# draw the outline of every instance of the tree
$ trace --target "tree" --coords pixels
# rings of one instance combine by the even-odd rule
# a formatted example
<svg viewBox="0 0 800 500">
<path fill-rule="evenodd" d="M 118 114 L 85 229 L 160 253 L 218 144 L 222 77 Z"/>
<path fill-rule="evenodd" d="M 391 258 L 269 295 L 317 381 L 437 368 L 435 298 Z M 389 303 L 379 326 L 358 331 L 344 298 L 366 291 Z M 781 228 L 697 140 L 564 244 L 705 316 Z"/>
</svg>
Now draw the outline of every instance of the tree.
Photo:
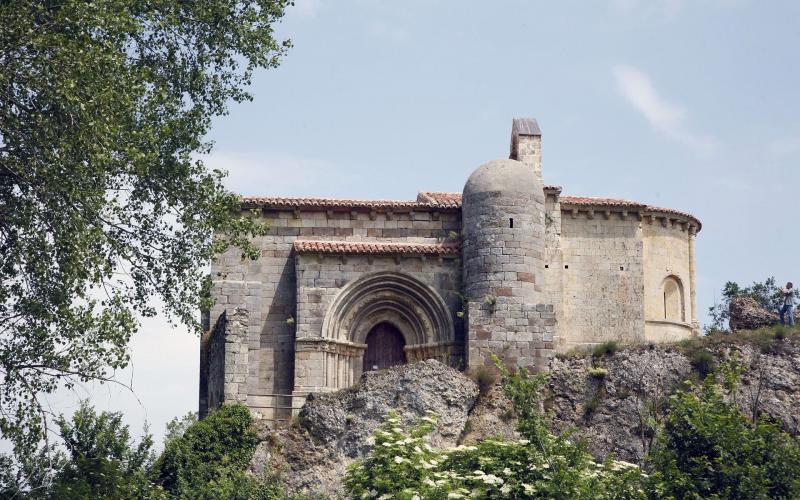
<svg viewBox="0 0 800 500">
<path fill-rule="evenodd" d="M 177 498 L 236 498 L 247 499 L 254 495 L 261 485 L 246 472 L 258 441 L 255 433 L 251 427 L 252 419 L 249 409 L 241 405 L 224 405 L 203 420 L 190 425 L 181 436 L 170 439 L 156 463 L 154 472 L 155 480 L 169 494 Z"/>
<path fill-rule="evenodd" d="M 188 429 L 198 421 L 197 414 L 196 412 L 189 412 L 181 417 L 175 417 L 166 424 L 166 432 L 164 438 L 164 446 L 166 447 L 175 439 L 182 437 Z"/>
<path fill-rule="evenodd" d="M 66 454 L 61 457 L 48 497 L 54 499 L 139 498 L 155 498 L 164 494 L 148 480 L 154 457 L 152 453 L 153 439 L 147 433 L 137 445 L 132 442 L 128 426 L 122 423 L 122 413 L 102 412 L 98 414 L 85 400 L 70 421 L 61 416 L 57 421 Z"/>
<path fill-rule="evenodd" d="M 224 114 L 228 103 L 251 99 L 246 90 L 255 69 L 275 67 L 290 44 L 276 39 L 272 26 L 281 20 L 289 0 L 0 0 L 0 433 L 14 442 L 18 455 L 31 454 L 46 431 L 48 414 L 39 397 L 84 380 L 112 381 L 114 371 L 128 364 L 127 342 L 138 327 L 137 318 L 163 313 L 174 323 L 183 323 L 197 329 L 196 310 L 209 305 L 204 268 L 212 257 L 233 245 L 242 248 L 243 259 L 258 257 L 250 239 L 264 233 L 264 227 L 239 209 L 239 199 L 222 187 L 223 172 L 211 171 L 196 157 L 212 148 L 205 138 L 213 117 Z"/>
<path fill-rule="evenodd" d="M 672 396 L 667 420 L 649 459 L 653 470 L 650 486 L 653 498 L 740 498 L 745 499 L 800 498 L 800 440 L 782 431 L 777 425 L 762 419 L 748 420 L 734 402 L 726 401 L 714 376 L 709 376 L 700 388 L 695 387 Z"/>
</svg>

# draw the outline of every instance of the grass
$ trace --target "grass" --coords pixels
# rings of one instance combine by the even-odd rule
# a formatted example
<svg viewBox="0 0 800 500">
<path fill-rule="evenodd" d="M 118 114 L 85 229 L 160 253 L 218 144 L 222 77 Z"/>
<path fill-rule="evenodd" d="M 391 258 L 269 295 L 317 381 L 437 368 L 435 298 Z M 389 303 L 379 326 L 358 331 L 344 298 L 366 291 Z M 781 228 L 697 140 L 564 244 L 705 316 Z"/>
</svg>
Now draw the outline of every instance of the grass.
<svg viewBox="0 0 800 500">
<path fill-rule="evenodd" d="M 601 399 L 599 394 L 595 394 L 592 398 L 588 400 L 584 403 L 583 408 L 584 418 L 589 419 L 596 412 L 600 405 Z"/>
<path fill-rule="evenodd" d="M 595 358 L 599 358 L 607 356 L 612 356 L 619 350 L 619 346 L 618 342 L 612 340 L 596 345 L 592 351 L 592 356 Z"/>
<path fill-rule="evenodd" d="M 591 377 L 598 380 L 604 380 L 608 374 L 608 370 L 606 368 L 598 367 L 596 368 L 589 368 L 588 372 Z"/>
</svg>

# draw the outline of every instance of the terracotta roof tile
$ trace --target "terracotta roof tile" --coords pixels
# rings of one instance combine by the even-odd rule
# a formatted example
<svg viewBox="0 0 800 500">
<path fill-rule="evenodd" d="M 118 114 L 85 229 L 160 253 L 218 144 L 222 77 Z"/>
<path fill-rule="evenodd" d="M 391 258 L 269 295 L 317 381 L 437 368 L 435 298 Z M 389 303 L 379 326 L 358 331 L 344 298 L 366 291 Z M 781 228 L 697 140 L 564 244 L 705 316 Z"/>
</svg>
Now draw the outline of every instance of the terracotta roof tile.
<svg viewBox="0 0 800 500">
<path fill-rule="evenodd" d="M 392 200 L 368 200 L 324 198 L 245 196 L 241 200 L 245 207 L 271 208 L 278 209 L 329 209 L 352 210 L 360 209 L 405 210 L 458 210 L 461 206 L 461 193 L 451 192 L 419 192 L 416 201 Z M 559 196 L 560 203 L 567 209 L 571 206 L 584 207 L 606 207 L 627 208 L 690 219 L 697 223 L 698 229 L 702 226 L 698 218 L 690 213 L 672 209 L 657 207 L 629 200 L 594 197 Z M 545 186 L 545 190 L 560 192 L 561 186 Z"/>
<path fill-rule="evenodd" d="M 452 243 L 392 243 L 377 241 L 364 242 L 342 241 L 296 240 L 294 244 L 294 250 L 301 253 L 361 254 L 395 254 L 438 255 L 457 255 L 461 252 L 459 245 Z"/>
<path fill-rule="evenodd" d="M 452 204 L 460 206 L 462 194 L 457 192 L 419 192 L 417 198 L 417 202 L 426 203 L 443 203 Z"/>
<path fill-rule="evenodd" d="M 246 206 L 253 206 L 263 208 L 308 208 L 331 209 L 339 208 L 346 209 L 371 208 L 380 209 L 404 209 L 408 210 L 421 209 L 456 209 L 460 208 L 460 203 L 433 200 L 424 202 L 400 200 L 374 200 L 352 199 L 319 198 L 282 197 L 248 196 L 243 196 L 242 203 Z"/>
<path fill-rule="evenodd" d="M 562 205 L 575 205 L 598 206 L 605 206 L 626 207 L 624 206 L 636 207 L 644 209 L 647 205 L 629 200 L 593 197 L 561 196 L 559 200 Z"/>
</svg>

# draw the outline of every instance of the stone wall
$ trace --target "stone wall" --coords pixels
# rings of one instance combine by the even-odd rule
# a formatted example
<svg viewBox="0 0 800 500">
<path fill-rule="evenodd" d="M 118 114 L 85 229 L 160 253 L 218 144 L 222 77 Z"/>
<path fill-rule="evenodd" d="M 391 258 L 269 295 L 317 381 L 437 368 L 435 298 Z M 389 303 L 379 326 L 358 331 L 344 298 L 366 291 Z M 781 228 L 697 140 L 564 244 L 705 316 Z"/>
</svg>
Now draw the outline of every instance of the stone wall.
<svg viewBox="0 0 800 500">
<path fill-rule="evenodd" d="M 665 218 L 645 217 L 642 226 L 645 269 L 644 284 L 645 338 L 651 341 L 671 341 L 685 338 L 695 330 L 696 315 L 694 300 L 695 281 L 692 264 L 694 257 L 692 249 L 694 234 L 686 224 L 677 223 Z M 680 285 L 682 312 L 679 318 L 665 317 L 664 298 L 664 283 L 667 278 L 677 279 Z"/>
<path fill-rule="evenodd" d="M 400 211 L 391 207 L 377 207 L 357 210 L 295 209 L 262 209 L 265 222 L 270 226 L 269 234 L 254 241 L 261 250 L 261 258 L 255 261 L 243 260 L 238 249 L 232 248 L 212 264 L 211 274 L 213 282 L 212 295 L 217 300 L 210 313 L 212 323 L 226 310 L 238 307 L 246 308 L 250 314 L 247 336 L 248 353 L 247 402 L 250 407 L 265 414 L 276 406 L 285 406 L 286 399 L 275 395 L 291 395 L 294 388 L 295 327 L 288 319 L 297 317 L 297 282 L 292 247 L 296 239 L 363 241 L 377 241 L 383 239 L 424 243 L 442 241 L 461 231 L 460 211 L 456 209 L 428 210 L 424 209 Z M 343 283 L 337 277 L 327 274 L 320 278 L 320 285 L 335 287 Z"/>
<path fill-rule="evenodd" d="M 452 366 L 460 367 L 463 360 L 464 333 L 463 322 L 457 314 L 461 309 L 461 263 L 455 257 L 374 255 L 327 255 L 301 254 L 296 257 L 297 279 L 297 359 L 295 369 L 295 391 L 298 396 L 311 392 L 332 390 L 351 386 L 361 376 L 364 337 L 371 326 L 378 321 L 388 321 L 398 327 L 406 339 L 407 358 L 435 358 Z M 434 293 L 417 301 L 407 295 L 417 295 L 401 286 L 380 286 L 379 282 L 369 290 L 354 294 L 363 297 L 365 304 L 353 304 L 354 309 L 361 309 L 358 324 L 351 322 L 344 327 L 327 327 L 326 323 L 339 320 L 335 316 L 340 308 L 334 304 L 342 293 L 342 289 L 372 275 L 383 276 L 379 281 L 391 282 L 396 274 L 399 280 L 417 281 Z M 414 320 L 435 323 L 437 313 L 426 310 L 441 301 L 445 310 L 438 315 L 447 315 L 449 320 L 439 318 L 442 330 L 453 330 L 441 335 L 449 338 L 420 338 L 423 334 L 413 326 Z M 382 297 L 390 301 L 386 306 L 376 305 L 372 313 L 364 311 Z M 423 331 L 435 332 L 438 328 L 433 324 L 425 324 Z M 400 310 L 411 309 L 412 320 Z M 426 290 L 422 289 L 417 293 L 426 294 Z"/>
<path fill-rule="evenodd" d="M 612 340 L 627 342 L 641 341 L 644 328 L 644 305 L 643 301 L 644 281 L 643 248 L 639 219 L 634 215 L 623 216 L 620 212 L 601 213 L 579 212 L 564 212 L 561 218 L 561 263 L 558 253 L 551 254 L 551 261 L 547 263 L 552 282 L 557 282 L 560 273 L 563 293 L 560 309 L 558 330 L 560 334 L 559 350 L 567 350 L 579 344 L 592 344 Z"/>
</svg>

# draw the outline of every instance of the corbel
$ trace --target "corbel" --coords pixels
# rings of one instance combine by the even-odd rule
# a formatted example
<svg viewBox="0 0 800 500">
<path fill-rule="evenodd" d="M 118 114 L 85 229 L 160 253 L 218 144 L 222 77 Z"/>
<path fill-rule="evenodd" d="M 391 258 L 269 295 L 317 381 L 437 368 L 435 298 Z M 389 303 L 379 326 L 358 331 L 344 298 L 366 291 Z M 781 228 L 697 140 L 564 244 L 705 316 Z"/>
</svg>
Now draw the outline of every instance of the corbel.
<svg viewBox="0 0 800 500">
<path fill-rule="evenodd" d="M 399 265 L 401 262 L 402 258 L 401 254 L 398 253 L 394 255 L 394 260 L 396 265 Z"/>
<path fill-rule="evenodd" d="M 356 220 L 357 218 L 358 212 L 354 210 L 351 210 L 350 212 L 350 216 L 351 220 Z"/>
<path fill-rule="evenodd" d="M 662 226 L 665 228 L 669 228 L 671 224 L 671 219 L 667 218 L 669 217 L 664 217 L 660 220 L 662 221 Z"/>
<path fill-rule="evenodd" d="M 437 211 L 433 211 L 432 214 L 432 220 L 439 220 L 440 216 L 439 212 Z"/>
<path fill-rule="evenodd" d="M 371 254 L 367 254 L 367 261 L 369 265 L 372 265 L 374 261 L 374 255 L 370 253 Z"/>
<path fill-rule="evenodd" d="M 387 210 L 386 213 L 386 220 L 392 220 L 394 215 L 393 211 L 391 210 Z"/>
<path fill-rule="evenodd" d="M 346 265 L 347 263 L 347 256 L 346 254 L 342 254 L 341 256 L 340 254 L 340 260 L 341 264 Z"/>
<path fill-rule="evenodd" d="M 626 221 L 628 218 L 628 212 L 627 210 L 623 210 L 621 213 L 621 219 Z"/>
<path fill-rule="evenodd" d="M 294 219 L 299 219 L 300 217 L 300 212 L 299 208 L 294 208 L 293 211 L 293 215 Z"/>
<path fill-rule="evenodd" d="M 651 214 L 649 218 L 649 224 L 655 224 L 657 218 L 655 214 Z"/>
<path fill-rule="evenodd" d="M 604 213 L 604 217 L 606 220 L 610 219 L 611 213 L 611 211 L 609 210 L 605 210 Z"/>
<path fill-rule="evenodd" d="M 593 209 L 589 209 L 587 213 L 587 218 L 591 220 L 594 219 L 595 215 L 595 211 Z"/>
<path fill-rule="evenodd" d="M 577 208 L 573 208 L 571 212 L 571 215 L 572 219 L 576 219 L 578 216 L 579 211 Z"/>
<path fill-rule="evenodd" d="M 332 219 L 333 217 L 333 211 L 332 209 L 328 209 L 327 211 L 326 209 L 326 218 L 328 219 Z"/>
<path fill-rule="evenodd" d="M 371 220 L 375 220 L 376 218 L 376 212 L 373 208 L 369 213 L 369 219 Z"/>
<path fill-rule="evenodd" d="M 324 258 L 324 254 L 320 252 L 316 254 L 316 256 L 317 262 L 321 264 L 323 262 Z"/>
</svg>

